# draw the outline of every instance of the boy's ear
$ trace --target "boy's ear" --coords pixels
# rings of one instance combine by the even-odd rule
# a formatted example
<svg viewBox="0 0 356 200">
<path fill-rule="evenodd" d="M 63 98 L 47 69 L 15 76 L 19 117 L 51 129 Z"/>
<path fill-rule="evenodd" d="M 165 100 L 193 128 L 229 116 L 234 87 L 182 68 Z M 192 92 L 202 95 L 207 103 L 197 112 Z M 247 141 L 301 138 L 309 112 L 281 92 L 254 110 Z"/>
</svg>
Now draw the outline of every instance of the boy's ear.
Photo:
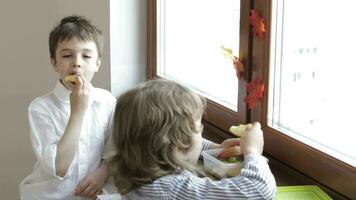
<svg viewBox="0 0 356 200">
<path fill-rule="evenodd" d="M 96 73 L 98 71 L 101 65 L 101 58 L 98 58 L 97 60 L 97 64 Z"/>
<path fill-rule="evenodd" d="M 56 60 L 54 58 L 50 58 L 51 65 L 52 65 L 55 71 L 57 71 L 57 69 Z"/>
</svg>

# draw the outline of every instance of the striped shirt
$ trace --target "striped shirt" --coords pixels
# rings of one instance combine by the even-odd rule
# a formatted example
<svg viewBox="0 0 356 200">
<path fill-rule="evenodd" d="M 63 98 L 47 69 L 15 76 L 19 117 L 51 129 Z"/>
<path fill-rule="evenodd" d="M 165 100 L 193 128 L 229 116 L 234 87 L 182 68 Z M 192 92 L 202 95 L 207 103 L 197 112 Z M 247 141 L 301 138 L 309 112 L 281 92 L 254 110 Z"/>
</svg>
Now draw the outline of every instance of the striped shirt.
<svg viewBox="0 0 356 200">
<path fill-rule="evenodd" d="M 173 199 L 202 199 L 206 200 L 213 199 L 254 199 L 258 200 L 265 199 L 273 199 L 276 191 L 276 185 L 274 177 L 271 172 L 267 162 L 267 159 L 258 154 L 249 154 L 244 157 L 244 165 L 239 176 L 214 181 L 207 177 L 201 178 L 189 171 L 185 170 L 178 174 L 169 175 L 156 179 L 153 183 L 142 186 L 138 189 L 134 190 L 129 193 L 122 196 L 122 199 L 135 199 L 133 200 L 146 199 L 164 200 Z M 208 148 L 209 142 L 205 140 L 203 142 L 203 150 Z"/>
</svg>

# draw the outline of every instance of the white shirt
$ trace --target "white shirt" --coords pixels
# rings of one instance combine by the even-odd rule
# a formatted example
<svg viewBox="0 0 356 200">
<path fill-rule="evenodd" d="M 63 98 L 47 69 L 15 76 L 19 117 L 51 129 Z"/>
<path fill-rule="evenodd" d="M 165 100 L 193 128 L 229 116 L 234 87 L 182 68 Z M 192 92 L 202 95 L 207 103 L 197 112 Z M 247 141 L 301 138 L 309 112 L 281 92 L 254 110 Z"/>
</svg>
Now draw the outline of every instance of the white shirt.
<svg viewBox="0 0 356 200">
<path fill-rule="evenodd" d="M 28 113 L 32 146 L 37 159 L 32 173 L 23 180 L 20 185 L 20 194 L 22 200 L 55 200 L 76 199 L 73 194 L 75 189 L 80 181 L 99 166 L 102 158 L 107 158 L 112 155 L 112 145 L 107 142 L 112 130 L 112 118 L 115 110 L 116 100 L 112 94 L 105 90 L 97 88 L 92 88 L 89 100 L 89 105 L 84 118 L 84 122 L 81 131 L 78 150 L 75 155 L 66 175 L 63 178 L 56 175 L 55 161 L 57 150 L 57 145 L 64 132 L 68 122 L 70 114 L 70 92 L 58 81 L 53 91 L 32 101 L 28 109 Z"/>
</svg>

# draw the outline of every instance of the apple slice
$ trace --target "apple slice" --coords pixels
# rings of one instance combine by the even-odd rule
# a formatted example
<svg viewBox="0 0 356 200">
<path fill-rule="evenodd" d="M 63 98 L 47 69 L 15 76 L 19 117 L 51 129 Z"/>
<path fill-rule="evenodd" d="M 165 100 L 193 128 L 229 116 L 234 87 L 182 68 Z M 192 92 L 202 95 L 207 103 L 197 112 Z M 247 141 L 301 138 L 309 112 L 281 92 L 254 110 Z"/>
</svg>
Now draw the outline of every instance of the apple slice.
<svg viewBox="0 0 356 200">
<path fill-rule="evenodd" d="M 74 75 L 69 75 L 65 77 L 64 80 L 68 82 L 75 82 L 75 80 L 76 76 Z"/>
<path fill-rule="evenodd" d="M 231 126 L 229 130 L 232 133 L 238 137 L 242 137 L 244 134 L 246 130 L 247 126 L 248 125 L 241 124 L 238 126 Z"/>
</svg>

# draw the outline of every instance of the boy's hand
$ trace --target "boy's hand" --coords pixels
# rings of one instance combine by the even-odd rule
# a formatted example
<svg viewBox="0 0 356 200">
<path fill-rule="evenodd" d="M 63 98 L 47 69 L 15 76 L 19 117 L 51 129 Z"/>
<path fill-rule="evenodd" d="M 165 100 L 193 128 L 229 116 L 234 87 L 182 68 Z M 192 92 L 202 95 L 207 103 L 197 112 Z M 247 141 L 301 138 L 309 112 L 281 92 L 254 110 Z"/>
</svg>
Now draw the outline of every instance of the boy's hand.
<svg viewBox="0 0 356 200">
<path fill-rule="evenodd" d="M 102 164 L 101 166 L 91 173 L 80 182 L 75 190 L 74 196 L 78 196 L 83 197 L 87 197 L 95 199 L 97 195 L 99 195 L 102 190 L 103 187 L 108 176 L 108 172 L 106 166 L 103 167 Z"/>
<path fill-rule="evenodd" d="M 82 76 L 81 75 L 79 76 L 75 76 L 75 85 L 73 85 L 73 89 L 70 96 L 71 108 L 71 112 L 73 113 L 82 112 L 86 110 L 88 106 L 89 102 L 89 95 L 91 86 L 89 82 Z"/>
<path fill-rule="evenodd" d="M 218 157 L 225 158 L 227 158 L 233 156 L 237 156 L 242 154 L 241 152 L 240 145 L 240 138 L 230 138 L 225 140 L 220 144 L 220 148 L 222 148 L 224 149 L 223 152 L 218 155 Z"/>
<path fill-rule="evenodd" d="M 250 153 L 262 154 L 263 150 L 264 143 L 263 132 L 262 132 L 260 123 L 256 122 L 252 124 L 254 125 L 248 125 L 246 130 L 246 134 L 243 135 L 240 140 L 240 144 L 241 150 L 244 155 L 246 155 Z"/>
</svg>

